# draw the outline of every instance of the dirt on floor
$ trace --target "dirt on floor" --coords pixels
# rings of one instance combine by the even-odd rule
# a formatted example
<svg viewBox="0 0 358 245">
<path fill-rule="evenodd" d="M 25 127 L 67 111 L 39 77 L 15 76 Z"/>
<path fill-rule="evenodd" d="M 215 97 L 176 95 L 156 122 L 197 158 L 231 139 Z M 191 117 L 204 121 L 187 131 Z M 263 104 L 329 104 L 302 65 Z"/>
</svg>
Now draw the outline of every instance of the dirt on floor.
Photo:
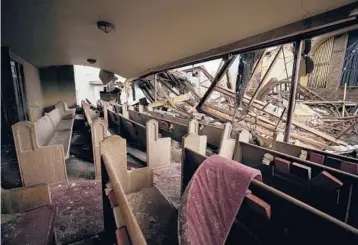
<svg viewBox="0 0 358 245">
<path fill-rule="evenodd" d="M 95 171 L 93 163 L 84 160 L 77 157 L 73 155 L 71 155 L 69 159 L 66 160 L 66 168 L 69 181 L 73 181 L 81 179 L 86 179 L 90 180 L 95 178 Z"/>
<path fill-rule="evenodd" d="M 179 163 L 172 163 L 172 164 L 166 167 L 155 169 L 153 170 L 154 174 L 154 183 L 155 185 L 171 203 L 174 207 L 178 208 L 180 203 L 180 193 L 181 171 L 181 164 Z"/>
<path fill-rule="evenodd" d="M 58 206 L 58 212 L 56 216 L 55 229 L 56 231 L 58 244 L 68 244 L 76 242 L 96 236 L 104 230 L 103 214 L 102 209 L 102 203 L 101 182 L 98 180 L 82 180 L 70 182 L 68 185 L 58 185 L 51 187 L 52 203 Z M 94 243 L 86 243 L 90 245 Z"/>
<path fill-rule="evenodd" d="M 153 178 L 154 184 L 163 194 L 170 202 L 174 207 L 178 208 L 180 203 L 180 193 L 181 171 L 181 164 L 182 150 L 180 146 L 176 141 L 172 141 L 172 145 L 171 156 L 172 159 L 171 164 L 164 167 L 161 167 L 153 170 Z"/>
</svg>

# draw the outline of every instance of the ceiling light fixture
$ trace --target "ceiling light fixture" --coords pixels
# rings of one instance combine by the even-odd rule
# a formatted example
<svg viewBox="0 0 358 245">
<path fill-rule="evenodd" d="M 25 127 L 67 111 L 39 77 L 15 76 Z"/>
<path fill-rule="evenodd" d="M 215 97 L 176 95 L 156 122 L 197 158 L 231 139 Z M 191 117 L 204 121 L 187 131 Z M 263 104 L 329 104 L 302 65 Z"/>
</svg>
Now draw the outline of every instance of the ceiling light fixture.
<svg viewBox="0 0 358 245">
<path fill-rule="evenodd" d="M 110 32 L 114 31 L 115 27 L 114 24 L 111 23 L 106 21 L 98 21 L 97 24 L 98 29 L 99 29 L 104 32 L 106 33 L 110 33 Z"/>
<path fill-rule="evenodd" d="M 92 64 L 96 63 L 96 59 L 88 58 L 87 61 L 88 63 Z"/>
</svg>

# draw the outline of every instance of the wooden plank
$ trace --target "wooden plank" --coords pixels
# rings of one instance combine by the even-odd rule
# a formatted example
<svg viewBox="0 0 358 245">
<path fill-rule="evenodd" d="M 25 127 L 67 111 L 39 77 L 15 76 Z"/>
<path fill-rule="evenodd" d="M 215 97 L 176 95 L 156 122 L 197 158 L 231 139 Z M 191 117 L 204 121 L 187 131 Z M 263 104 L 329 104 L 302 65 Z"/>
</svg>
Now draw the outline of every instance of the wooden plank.
<svg viewBox="0 0 358 245">
<path fill-rule="evenodd" d="M 332 142 L 336 144 L 341 145 L 347 146 L 348 144 L 345 142 L 337 139 L 332 136 L 329 135 L 324 133 L 324 132 L 316 130 L 313 128 L 300 123 L 296 122 L 293 121 L 292 124 L 313 134 L 317 136 Z"/>
<path fill-rule="evenodd" d="M 2 213 L 21 213 L 49 205 L 52 203 L 50 195 L 50 190 L 48 184 L 42 184 L 29 187 L 24 187 L 8 190 L 2 190 L 1 197 L 1 202 L 2 204 L 1 209 Z"/>
<path fill-rule="evenodd" d="M 202 107 L 203 111 L 204 111 L 209 115 L 223 122 L 231 121 L 231 117 L 227 114 L 223 113 L 212 108 L 207 106 L 204 106 Z"/>
<path fill-rule="evenodd" d="M 356 121 L 355 121 L 352 123 L 353 124 L 344 129 L 339 132 L 336 138 L 338 139 L 344 135 L 346 133 L 352 129 L 353 129 L 356 124 L 357 124 L 358 120 Z"/>
<path fill-rule="evenodd" d="M 171 104 L 175 104 L 179 102 L 183 102 L 189 100 L 190 98 L 189 94 L 184 94 L 172 98 L 160 101 L 154 102 L 148 105 L 148 107 L 153 107 L 151 108 L 162 106 L 167 104 L 167 103 Z"/>
</svg>

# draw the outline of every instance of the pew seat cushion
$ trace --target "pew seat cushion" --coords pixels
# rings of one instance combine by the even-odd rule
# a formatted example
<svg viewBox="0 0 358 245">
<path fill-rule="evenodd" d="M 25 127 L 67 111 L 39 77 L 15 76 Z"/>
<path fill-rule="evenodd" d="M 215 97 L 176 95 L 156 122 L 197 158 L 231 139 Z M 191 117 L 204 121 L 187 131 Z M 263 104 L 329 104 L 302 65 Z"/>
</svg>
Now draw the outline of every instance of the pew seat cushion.
<svg viewBox="0 0 358 245">
<path fill-rule="evenodd" d="M 62 120 L 65 120 L 74 119 L 74 113 L 70 112 L 67 112 L 62 115 Z"/>
<path fill-rule="evenodd" d="M 68 131 L 55 132 L 48 145 L 63 145 L 64 150 L 64 154 L 66 158 L 68 158 L 70 142 L 71 138 L 72 131 L 68 130 Z"/>
<path fill-rule="evenodd" d="M 62 119 L 56 128 L 56 131 L 67 131 L 72 129 L 73 123 L 73 119 L 63 119 L 63 121 Z"/>
</svg>

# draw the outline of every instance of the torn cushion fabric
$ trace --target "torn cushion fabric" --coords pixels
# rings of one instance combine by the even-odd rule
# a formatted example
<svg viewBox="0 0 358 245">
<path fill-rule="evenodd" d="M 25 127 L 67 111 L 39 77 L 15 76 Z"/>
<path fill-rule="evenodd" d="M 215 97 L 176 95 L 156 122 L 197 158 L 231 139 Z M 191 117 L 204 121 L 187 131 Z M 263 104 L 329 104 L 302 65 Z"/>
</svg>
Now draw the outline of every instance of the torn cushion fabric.
<svg viewBox="0 0 358 245">
<path fill-rule="evenodd" d="M 206 159 L 200 166 L 194 174 L 183 195 L 182 202 L 179 212 L 179 240 L 180 244 L 196 244 L 194 245 L 224 244 L 226 240 L 236 216 L 248 190 L 251 180 L 256 179 L 261 180 L 261 175 L 260 171 L 231 160 L 215 155 Z"/>
</svg>

